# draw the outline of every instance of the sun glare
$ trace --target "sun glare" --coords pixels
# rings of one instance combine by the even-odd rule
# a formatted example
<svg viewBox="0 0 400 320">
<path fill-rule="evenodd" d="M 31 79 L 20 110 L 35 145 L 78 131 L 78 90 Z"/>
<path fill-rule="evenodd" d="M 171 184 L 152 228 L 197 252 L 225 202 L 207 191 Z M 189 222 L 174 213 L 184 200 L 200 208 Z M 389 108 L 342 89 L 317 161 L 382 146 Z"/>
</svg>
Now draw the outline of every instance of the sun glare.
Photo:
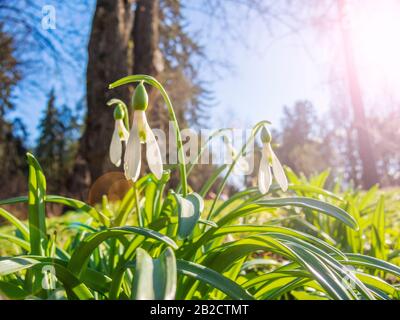
<svg viewBox="0 0 400 320">
<path fill-rule="evenodd" d="M 382 81 L 387 85 L 398 91 L 400 87 L 400 2 L 396 0 L 364 0 L 359 2 L 349 9 L 354 50 L 360 70 L 361 75 L 366 77 L 374 83 L 378 82 L 382 84 Z"/>
</svg>

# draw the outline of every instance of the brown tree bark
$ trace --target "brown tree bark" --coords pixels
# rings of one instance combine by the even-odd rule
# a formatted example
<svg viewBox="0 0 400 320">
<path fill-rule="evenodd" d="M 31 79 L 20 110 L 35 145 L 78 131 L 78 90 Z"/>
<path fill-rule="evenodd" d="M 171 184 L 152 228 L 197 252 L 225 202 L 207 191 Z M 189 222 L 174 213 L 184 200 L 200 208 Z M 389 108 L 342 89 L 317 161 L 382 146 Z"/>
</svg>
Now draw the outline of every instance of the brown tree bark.
<svg viewBox="0 0 400 320">
<path fill-rule="evenodd" d="M 134 25 L 132 35 L 134 46 L 133 55 L 134 65 L 133 70 L 135 74 L 145 74 L 150 75 L 156 78 L 161 74 L 164 68 L 162 55 L 159 48 L 160 39 L 159 0 L 138 0 L 135 12 Z M 159 122 L 162 117 L 162 110 L 158 110 L 160 105 L 154 102 L 156 101 L 158 92 L 147 86 L 150 102 L 148 116 L 150 124 L 160 127 L 160 123 Z"/>
<path fill-rule="evenodd" d="M 345 8 L 345 0 L 338 0 L 338 6 L 341 32 L 342 36 L 344 55 L 346 66 L 346 70 L 350 96 L 354 119 L 354 126 L 357 133 L 358 147 L 358 151 L 362 166 L 362 183 L 364 188 L 369 188 L 378 182 L 378 177 L 375 158 L 374 154 L 372 150 L 368 123 L 365 115 L 364 104 L 358 77 L 352 45 L 351 33 L 348 27 L 348 23 Z"/>
<path fill-rule="evenodd" d="M 160 15 L 159 0 L 138 0 L 136 6 L 133 31 L 132 36 L 134 45 L 133 56 L 133 70 L 134 74 L 143 74 L 150 75 L 161 81 L 160 77 L 164 69 L 163 57 L 159 48 L 160 42 Z M 149 123 L 152 128 L 162 129 L 167 135 L 168 121 L 168 114 L 157 90 L 147 86 L 147 90 L 149 95 L 149 107 L 146 113 Z M 142 155 L 143 158 L 141 172 L 145 174 L 148 170 L 144 152 Z"/>
<path fill-rule="evenodd" d="M 132 35 L 134 44 L 134 74 L 146 74 L 156 76 L 163 71 L 163 61 L 161 53 L 159 49 L 159 0 L 138 0 L 136 6 L 133 31 Z"/>
<path fill-rule="evenodd" d="M 90 185 L 105 172 L 112 167 L 108 155 L 109 145 L 114 125 L 112 110 L 107 109 L 107 101 L 115 96 L 127 102 L 130 97 L 129 87 L 125 86 L 109 91 L 108 84 L 131 73 L 130 69 L 132 65 L 129 60 L 130 50 L 129 46 L 133 22 L 132 6 L 135 0 L 98 0 L 96 6 L 88 48 L 87 83 L 87 114 L 85 122 L 85 129 L 81 139 L 74 171 L 68 184 L 70 193 L 85 200 Z"/>
</svg>

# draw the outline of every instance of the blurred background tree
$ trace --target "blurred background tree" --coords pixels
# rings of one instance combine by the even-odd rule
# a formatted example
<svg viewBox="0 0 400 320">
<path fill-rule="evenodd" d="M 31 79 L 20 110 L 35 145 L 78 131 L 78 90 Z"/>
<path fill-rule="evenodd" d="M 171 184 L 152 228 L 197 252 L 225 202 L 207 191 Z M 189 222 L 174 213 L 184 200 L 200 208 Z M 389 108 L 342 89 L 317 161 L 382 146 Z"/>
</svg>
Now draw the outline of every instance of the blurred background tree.
<svg viewBox="0 0 400 320">
<path fill-rule="evenodd" d="M 296 172 L 301 172 L 308 176 L 319 172 L 334 165 L 334 155 L 331 137 L 331 132 L 326 128 L 326 124 L 323 120 L 319 119 L 315 109 L 310 101 L 297 101 L 292 108 L 284 107 L 283 116 L 281 123 L 282 131 L 278 135 L 277 141 L 279 145 L 277 149 L 277 153 L 282 162 Z"/>
<path fill-rule="evenodd" d="M 255 15 L 264 22 L 266 30 L 278 23 L 285 25 L 294 34 L 306 26 L 328 41 L 338 38 L 339 57 L 332 58 L 332 71 L 334 79 L 330 85 L 332 98 L 331 109 L 328 113 L 317 112 L 319 106 L 305 97 L 284 109 L 280 127 L 275 127 L 275 142 L 280 145 L 276 150 L 283 162 L 296 171 L 308 175 L 330 167 L 335 174 L 358 186 L 368 187 L 378 182 L 386 186 L 399 184 L 400 157 L 399 104 L 394 101 L 383 102 L 368 109 L 364 98 L 366 89 L 361 86 L 352 45 L 352 36 L 348 28 L 346 0 L 313 0 L 291 1 L 251 0 L 240 1 L 204 0 L 196 2 L 186 2 L 174 0 L 97 0 L 56 2 L 57 16 L 66 17 L 56 30 L 44 30 L 41 21 L 43 8 L 47 3 L 43 0 L 23 0 L 16 2 L 0 0 L 0 65 L 0 171 L 2 179 L 13 179 L 16 186 L 7 190 L 0 190 L 0 196 L 4 197 L 20 192 L 18 179 L 25 179 L 25 149 L 35 150 L 50 178 L 49 190 L 68 193 L 86 200 L 89 189 L 99 177 L 108 172 L 118 170 L 109 163 L 108 150 L 113 125 L 112 112 L 105 104 L 110 98 L 118 97 L 129 103 L 133 88 L 128 86 L 108 91 L 108 84 L 126 75 L 144 73 L 157 77 L 165 86 L 173 101 L 182 127 L 205 128 L 210 122 L 209 114 L 216 103 L 209 80 L 203 71 L 204 65 L 216 75 L 222 70 L 229 72 L 230 54 L 223 46 L 229 38 L 239 46 L 246 46 L 247 25 Z M 38 138 L 30 144 L 21 120 L 11 114 L 15 95 L 25 104 L 34 101 L 39 92 L 49 94 L 55 81 L 57 85 L 50 94 L 38 128 Z M 149 88 L 150 97 L 149 120 L 152 127 L 166 129 L 168 117 L 163 101 L 156 91 Z M 79 106 L 71 109 L 65 99 L 69 94 L 65 90 L 72 73 L 81 73 L 86 68 L 84 85 L 76 95 L 81 95 Z M 217 30 L 219 42 L 215 45 L 223 52 L 223 59 L 217 59 L 204 50 L 202 39 Z M 212 166 L 202 166 L 193 172 L 190 182 L 195 190 L 199 189 L 212 170 Z M 192 22 L 186 12 L 201 12 L 206 19 L 198 32 L 189 31 Z M 394 107 L 388 112 L 371 112 L 370 109 L 379 110 L 385 103 Z M 221 116 L 228 117 L 234 115 L 233 111 Z"/>
<path fill-rule="evenodd" d="M 65 105 L 60 108 L 56 106 L 54 89 L 49 94 L 47 106 L 44 110 L 43 115 L 38 127 L 39 137 L 36 146 L 35 153 L 44 170 L 48 173 L 48 191 L 53 193 L 66 191 L 66 179 L 71 172 L 74 162 L 77 146 L 76 140 L 79 136 L 79 131 L 80 127 L 76 118 L 70 109 Z"/>
<path fill-rule="evenodd" d="M 14 196 L 25 190 L 24 184 L 26 169 L 24 157 L 26 151 L 25 147 L 26 133 L 25 129 L 20 119 L 16 118 L 10 121 L 6 117 L 10 111 L 14 108 L 13 101 L 13 90 L 18 83 L 21 77 L 18 62 L 14 55 L 14 42 L 11 36 L 3 31 L 3 27 L 0 23 L 0 117 L 0 173 L 1 181 L 7 181 L 7 184 L 0 182 L 0 194 L 6 196 Z"/>
</svg>

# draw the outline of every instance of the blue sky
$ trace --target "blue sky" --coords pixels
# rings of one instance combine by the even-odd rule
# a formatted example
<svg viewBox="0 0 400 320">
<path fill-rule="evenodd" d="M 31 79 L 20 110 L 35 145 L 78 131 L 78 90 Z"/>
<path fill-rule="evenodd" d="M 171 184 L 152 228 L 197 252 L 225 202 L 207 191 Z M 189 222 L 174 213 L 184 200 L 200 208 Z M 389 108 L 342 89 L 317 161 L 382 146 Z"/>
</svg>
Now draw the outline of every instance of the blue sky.
<svg viewBox="0 0 400 320">
<path fill-rule="evenodd" d="M 210 58 L 229 62 L 232 68 L 228 70 L 220 69 L 219 77 L 209 73 L 208 67 L 200 70 L 204 79 L 208 79 L 216 100 L 210 127 L 247 127 L 263 119 L 272 120 L 274 127 L 279 127 L 283 105 L 291 106 L 298 100 L 309 99 L 321 114 L 329 109 L 331 99 L 330 88 L 327 83 L 329 71 L 332 67 L 332 42 L 330 47 L 311 30 L 305 30 L 300 33 L 289 33 L 285 26 L 278 23 L 273 25 L 274 36 L 256 14 L 237 23 L 240 37 L 229 37 L 224 29 L 218 24 L 211 25 L 203 14 L 190 10 L 183 12 L 187 18 L 189 30 L 194 32 L 201 29 L 201 36 L 197 40 L 205 47 L 205 52 Z M 43 73 L 48 89 L 55 86 L 58 103 L 73 106 L 84 96 L 85 84 L 85 61 L 82 62 L 80 71 L 69 71 L 61 78 L 48 73 L 45 60 L 43 62 Z M 35 92 L 31 94 L 23 89 L 17 91 L 17 111 L 11 115 L 23 118 L 31 135 L 29 143 L 33 143 L 37 137 L 37 126 L 41 112 L 46 103 L 46 92 Z M 74 23 L 74 18 L 60 14 L 57 17 L 57 28 L 62 28 L 65 24 Z M 92 11 L 88 10 L 75 19 L 82 19 L 89 30 Z M 237 8 L 231 8 L 228 14 L 237 15 Z M 360 37 L 360 48 L 369 50 Z M 57 1 L 46 1 L 54 5 L 57 11 Z M 87 39 L 83 40 L 81 46 L 85 50 Z M 362 74 L 365 70 L 361 68 L 362 81 L 368 84 Z M 377 64 L 366 59 L 366 64 Z"/>
<path fill-rule="evenodd" d="M 291 106 L 298 100 L 308 99 L 313 102 L 317 110 L 324 112 L 329 109 L 330 93 L 325 79 L 329 65 L 326 60 L 326 55 L 323 48 L 315 47 L 315 34 L 306 29 L 300 35 L 289 32 L 285 25 L 273 22 L 271 31 L 257 14 L 252 15 L 237 26 L 239 33 L 238 37 L 223 36 L 228 32 L 216 24 L 207 28 L 208 20 L 200 13 L 190 11 L 190 20 L 193 30 L 202 29 L 204 36 L 201 40 L 210 56 L 227 60 L 233 68 L 222 72 L 222 76 L 216 78 L 210 77 L 214 80 L 212 87 L 216 98 L 217 104 L 214 110 L 214 118 L 213 127 L 248 127 L 261 120 L 266 119 L 272 121 L 273 125 L 279 127 L 283 106 Z M 241 8 L 232 8 L 227 12 L 233 16 L 238 14 L 235 10 Z M 313 55 L 309 54 L 312 47 Z M 207 74 L 206 79 L 210 78 Z"/>
</svg>

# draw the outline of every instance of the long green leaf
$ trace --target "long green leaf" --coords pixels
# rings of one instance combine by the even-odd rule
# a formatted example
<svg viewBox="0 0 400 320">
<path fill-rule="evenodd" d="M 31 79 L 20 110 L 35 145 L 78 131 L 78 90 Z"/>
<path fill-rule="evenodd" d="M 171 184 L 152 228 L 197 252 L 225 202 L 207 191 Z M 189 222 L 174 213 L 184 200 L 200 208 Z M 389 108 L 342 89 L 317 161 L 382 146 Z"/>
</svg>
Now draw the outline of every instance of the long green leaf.
<svg viewBox="0 0 400 320">
<path fill-rule="evenodd" d="M 61 196 L 53 195 L 49 195 L 45 198 L 46 202 L 53 203 L 62 204 L 77 210 L 82 211 L 87 213 L 107 227 L 110 225 L 110 221 L 108 217 L 101 212 L 96 210 L 96 209 L 85 203 L 81 201 Z"/>
<path fill-rule="evenodd" d="M 400 267 L 397 266 L 391 263 L 372 257 L 364 255 L 358 254 L 346 254 L 347 260 L 342 261 L 343 264 L 348 264 L 356 266 L 362 266 L 377 270 L 379 270 L 391 273 L 396 276 L 400 278 Z"/>
<path fill-rule="evenodd" d="M 29 242 L 14 236 L 6 234 L 0 234 L 0 239 L 5 239 L 15 244 L 25 250 L 29 252 L 30 250 L 30 244 Z"/>
<path fill-rule="evenodd" d="M 27 157 L 29 166 L 29 184 L 28 207 L 29 228 L 31 248 L 31 253 L 35 255 L 43 255 L 47 240 L 46 231 L 46 216 L 45 207 L 46 185 L 46 181 L 40 165 L 32 154 L 27 153 Z"/>
<path fill-rule="evenodd" d="M 21 300 L 25 298 L 29 295 L 29 293 L 19 286 L 9 281 L 1 281 L 0 279 L 0 294 L 1 294 L 6 297 L 13 300 Z"/>
<path fill-rule="evenodd" d="M 174 248 L 178 248 L 175 242 L 168 237 L 162 234 L 155 231 L 143 228 L 137 227 L 118 227 L 101 231 L 90 235 L 81 242 L 72 255 L 69 264 L 69 268 L 73 274 L 80 275 L 86 269 L 86 265 L 89 258 L 93 251 L 104 241 L 110 238 L 116 238 L 127 235 L 135 234 L 154 239 L 162 242 Z"/>
<path fill-rule="evenodd" d="M 28 201 L 28 197 L 26 196 L 18 196 L 20 197 L 15 197 L 7 199 L 1 200 L 0 201 L 0 205 L 5 205 L 21 203 L 27 203 Z"/>
<path fill-rule="evenodd" d="M 315 210 L 319 212 L 324 213 L 341 221 L 345 224 L 353 229 L 358 229 L 358 225 L 354 218 L 341 208 L 335 206 L 325 202 L 314 199 L 301 197 L 293 197 L 289 198 L 283 198 L 267 200 L 258 201 L 257 204 L 266 207 L 296 206 L 305 208 Z"/>
<path fill-rule="evenodd" d="M 0 276 L 3 276 L 17 272 L 31 267 L 34 265 L 39 263 L 38 261 L 30 258 L 14 257 L 10 257 L 8 258 L 0 258 Z"/>
<path fill-rule="evenodd" d="M 21 233 L 25 240 L 29 241 L 29 232 L 27 226 L 23 223 L 17 218 L 12 214 L 5 210 L 1 208 L 0 209 L 0 216 L 7 220 L 10 223 L 16 227 Z"/>
<path fill-rule="evenodd" d="M 51 203 L 55 203 L 65 205 L 78 211 L 82 211 L 87 213 L 95 219 L 100 222 L 107 227 L 110 226 L 110 219 L 105 215 L 102 212 L 98 211 L 93 207 L 79 200 L 57 195 L 45 195 L 45 202 Z M 0 201 L 0 205 L 22 203 L 28 203 L 28 197 L 24 196 L 20 197 L 12 198 Z"/>
<path fill-rule="evenodd" d="M 382 195 L 372 216 L 371 233 L 371 248 L 374 256 L 381 259 L 386 260 L 385 243 L 385 221 L 384 202 L 384 198 Z"/>
<path fill-rule="evenodd" d="M 204 266 L 187 261 L 183 260 L 177 260 L 177 264 L 178 272 L 182 274 L 204 282 L 208 284 L 212 287 L 216 288 L 223 292 L 233 299 L 246 300 L 254 300 L 253 296 L 251 295 L 239 285 L 233 281 L 225 277 L 219 273 L 215 271 Z"/>
</svg>

